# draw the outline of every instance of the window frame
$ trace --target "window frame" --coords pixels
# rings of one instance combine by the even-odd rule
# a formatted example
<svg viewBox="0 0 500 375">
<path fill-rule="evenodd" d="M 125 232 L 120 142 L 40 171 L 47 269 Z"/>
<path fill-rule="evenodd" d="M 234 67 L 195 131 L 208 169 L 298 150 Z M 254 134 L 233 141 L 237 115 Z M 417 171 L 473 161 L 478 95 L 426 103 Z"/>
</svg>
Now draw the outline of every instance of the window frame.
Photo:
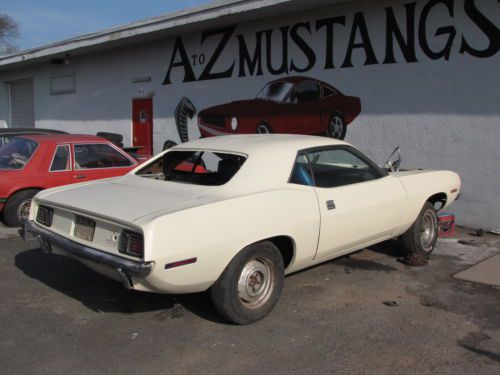
<svg viewBox="0 0 500 375">
<path fill-rule="evenodd" d="M 139 169 L 134 171 L 134 176 L 144 178 L 148 178 L 147 176 L 139 174 L 143 171 L 150 167 L 164 158 L 170 153 L 179 152 L 190 152 L 194 153 L 200 152 L 201 156 L 206 153 L 219 154 L 224 154 L 237 156 L 242 157 L 245 159 L 240 166 L 238 170 L 229 180 L 222 184 L 212 185 L 197 184 L 189 182 L 170 180 L 160 180 L 158 181 L 180 184 L 184 184 L 192 186 L 200 187 L 201 186 L 220 187 L 225 185 L 232 181 L 233 179 L 240 171 L 249 158 L 248 154 L 240 152 L 227 151 L 223 150 L 219 150 L 208 148 L 194 149 L 196 148 L 176 148 L 167 150 L 159 154 L 153 158 L 142 164 Z M 193 165 L 193 171 L 188 173 L 195 173 L 194 169 L 201 164 L 198 163 Z M 186 163 L 186 160 L 182 161 Z M 202 157 L 199 159 L 202 160 Z"/>
<path fill-rule="evenodd" d="M 138 162 L 133 159 L 126 154 L 120 149 L 112 143 L 98 142 L 88 142 L 82 143 L 76 142 L 72 144 L 73 152 L 74 170 L 82 171 L 103 170 L 110 169 L 129 168 L 137 166 Z M 127 166 L 115 166 L 111 167 L 93 168 L 78 168 L 78 165 L 76 161 L 76 153 L 75 146 L 92 146 L 94 145 L 105 145 L 110 147 L 115 150 L 131 162 L 131 165 Z"/>
<path fill-rule="evenodd" d="M 50 161 L 48 172 L 51 173 L 56 173 L 72 171 L 73 169 L 73 164 L 71 146 L 70 144 L 57 144 L 54 150 L 54 151 L 51 162 Z M 52 170 L 52 166 L 54 162 L 57 153 L 57 149 L 60 147 L 67 147 L 69 151 L 68 153 L 69 159 L 69 169 L 59 170 Z"/>
<path fill-rule="evenodd" d="M 290 174 L 288 181 L 291 184 L 313 188 L 327 189 L 331 189 L 374 181 L 388 176 L 388 172 L 380 167 L 360 151 L 354 147 L 349 145 L 330 145 L 328 146 L 322 146 L 299 150 L 296 155 Z M 344 150 L 353 154 L 375 171 L 378 177 L 373 180 L 356 182 L 351 184 L 329 187 L 321 187 L 317 186 L 315 177 L 308 154 L 316 152 L 330 151 L 331 150 Z M 307 165 L 312 178 L 313 186 L 300 184 L 291 181 L 295 167 L 297 158 L 303 155 L 307 161 Z"/>
</svg>

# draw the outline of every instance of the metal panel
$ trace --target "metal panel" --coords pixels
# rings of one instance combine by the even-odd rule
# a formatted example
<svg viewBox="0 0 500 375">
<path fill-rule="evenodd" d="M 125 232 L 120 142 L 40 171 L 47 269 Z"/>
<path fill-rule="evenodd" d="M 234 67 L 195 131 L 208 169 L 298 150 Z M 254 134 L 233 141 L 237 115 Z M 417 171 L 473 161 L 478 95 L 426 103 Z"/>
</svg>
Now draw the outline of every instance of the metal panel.
<svg viewBox="0 0 500 375">
<path fill-rule="evenodd" d="M 16 81 L 9 82 L 10 100 L 10 127 L 19 128 L 26 128 L 35 127 L 34 116 L 33 84 L 33 79 L 25 79 Z"/>
</svg>

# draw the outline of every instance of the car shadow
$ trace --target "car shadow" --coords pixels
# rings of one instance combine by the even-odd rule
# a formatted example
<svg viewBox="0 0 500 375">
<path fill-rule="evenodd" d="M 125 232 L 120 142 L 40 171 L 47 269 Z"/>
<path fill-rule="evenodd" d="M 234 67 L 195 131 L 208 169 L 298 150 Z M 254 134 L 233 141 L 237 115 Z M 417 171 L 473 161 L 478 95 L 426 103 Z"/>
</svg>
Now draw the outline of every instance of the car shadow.
<svg viewBox="0 0 500 375">
<path fill-rule="evenodd" d="M 211 303 L 208 293 L 201 293 L 185 295 L 169 295 L 134 291 L 124 289 L 121 283 L 110 279 L 99 274 L 73 259 L 55 254 L 47 255 L 37 248 L 24 251 L 16 255 L 15 264 L 24 274 L 80 302 L 94 312 L 130 314 L 144 312 L 156 312 L 155 319 L 160 320 L 171 318 L 176 318 L 184 314 L 183 308 L 203 319 L 219 323 L 228 323 L 221 318 L 217 314 Z"/>
<path fill-rule="evenodd" d="M 399 240 L 395 239 L 391 239 L 368 247 L 365 249 L 368 250 L 395 258 L 403 258 L 406 254 Z"/>
</svg>

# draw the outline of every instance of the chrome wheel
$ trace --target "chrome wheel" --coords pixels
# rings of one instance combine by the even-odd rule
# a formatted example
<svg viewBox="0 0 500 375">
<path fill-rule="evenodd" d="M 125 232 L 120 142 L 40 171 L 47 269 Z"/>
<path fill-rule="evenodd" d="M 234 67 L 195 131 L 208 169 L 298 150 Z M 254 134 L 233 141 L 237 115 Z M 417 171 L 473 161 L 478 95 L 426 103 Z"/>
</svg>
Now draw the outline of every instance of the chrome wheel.
<svg viewBox="0 0 500 375">
<path fill-rule="evenodd" d="M 242 269 L 238 282 L 238 293 L 240 300 L 245 307 L 250 308 L 258 308 L 267 302 L 272 294 L 274 283 L 274 274 L 272 270 L 272 265 L 269 260 L 263 258 L 259 258 L 248 261 Z"/>
<path fill-rule="evenodd" d="M 427 210 L 424 214 L 421 220 L 420 233 L 420 242 L 422 247 L 424 251 L 429 252 L 433 249 L 435 242 L 437 234 L 437 219 L 435 214 L 433 211 Z"/>
<path fill-rule="evenodd" d="M 344 135 L 344 125 L 343 121 L 341 117 L 337 115 L 334 115 L 330 120 L 328 127 L 328 132 L 330 137 L 338 139 L 342 139 Z"/>
<path fill-rule="evenodd" d="M 29 217 L 31 203 L 31 199 L 27 199 L 29 200 L 25 200 L 20 203 L 17 211 L 18 217 L 20 221 L 25 220 L 27 220 Z"/>
</svg>

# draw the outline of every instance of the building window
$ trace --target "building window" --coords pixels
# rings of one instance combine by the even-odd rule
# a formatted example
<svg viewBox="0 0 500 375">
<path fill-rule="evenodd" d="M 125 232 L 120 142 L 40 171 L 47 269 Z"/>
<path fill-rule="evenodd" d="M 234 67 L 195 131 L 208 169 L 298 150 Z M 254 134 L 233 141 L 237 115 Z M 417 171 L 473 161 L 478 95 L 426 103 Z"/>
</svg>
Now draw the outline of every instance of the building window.
<svg viewBox="0 0 500 375">
<path fill-rule="evenodd" d="M 50 78 L 50 91 L 51 95 L 56 95 L 71 94 L 76 92 L 76 83 L 75 74 L 66 74 L 68 75 L 54 76 Z"/>
</svg>

